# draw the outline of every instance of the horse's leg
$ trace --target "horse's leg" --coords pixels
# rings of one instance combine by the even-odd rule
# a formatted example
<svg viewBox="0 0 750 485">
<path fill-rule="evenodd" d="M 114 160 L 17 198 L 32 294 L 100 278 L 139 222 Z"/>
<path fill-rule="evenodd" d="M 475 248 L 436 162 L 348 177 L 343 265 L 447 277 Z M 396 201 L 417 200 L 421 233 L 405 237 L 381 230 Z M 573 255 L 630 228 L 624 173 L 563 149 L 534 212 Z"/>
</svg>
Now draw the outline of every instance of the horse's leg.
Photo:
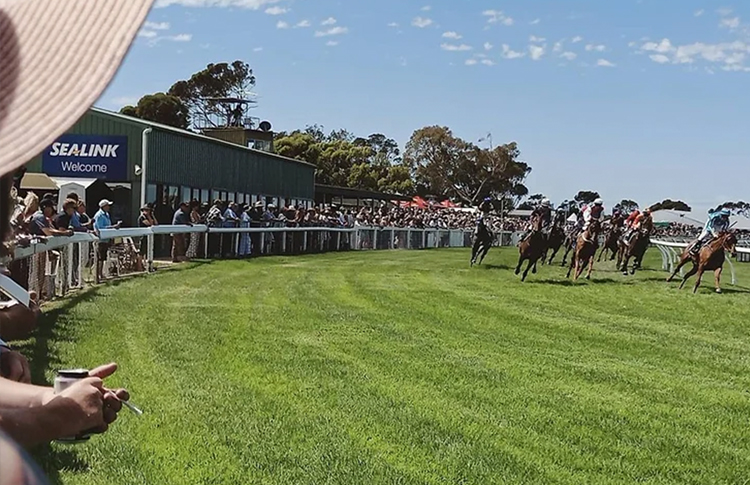
<svg viewBox="0 0 750 485">
<path fill-rule="evenodd" d="M 671 282 L 683 266 L 689 261 L 691 261 L 689 257 L 682 256 L 680 261 L 678 265 L 675 268 L 671 275 L 667 278 L 666 282 Z"/>
<path fill-rule="evenodd" d="M 631 256 L 626 254 L 624 257 L 621 268 L 617 269 L 621 270 L 623 275 L 627 276 L 628 274 L 627 267 L 628 269 L 628 264 Z"/>
<path fill-rule="evenodd" d="M 521 281 L 525 281 L 530 269 L 536 262 L 531 259 L 533 258 L 529 258 L 525 271 L 524 271 L 522 276 Z"/>
<path fill-rule="evenodd" d="M 587 280 L 590 280 L 594 265 L 594 259 L 593 254 L 589 261 L 588 270 L 586 277 Z"/>
<path fill-rule="evenodd" d="M 535 258 L 537 259 L 533 259 L 532 272 L 532 274 L 536 274 L 537 272 L 537 263 L 539 259 L 540 258 Z"/>
<path fill-rule="evenodd" d="M 720 284 L 722 269 L 721 265 L 719 268 L 718 268 L 714 271 L 715 279 L 715 289 L 716 293 L 722 293 L 721 287 Z"/>
<path fill-rule="evenodd" d="M 516 268 L 515 271 L 515 275 L 517 275 L 520 273 L 522 264 L 525 259 L 522 253 L 519 257 L 518 263 Z"/>
<path fill-rule="evenodd" d="M 703 274 L 705 270 L 703 266 L 701 264 L 698 269 L 697 274 L 695 286 L 694 285 L 693 293 L 697 293 L 697 291 L 701 283 L 701 281 Z"/>
<path fill-rule="evenodd" d="M 570 263 L 566 277 L 566 278 L 570 278 L 572 270 L 575 265 L 576 261 L 576 257 L 575 252 Z"/>
<path fill-rule="evenodd" d="M 589 258 L 578 258 L 574 280 L 578 280 L 580 277 L 589 261 Z"/>
<path fill-rule="evenodd" d="M 689 278 L 690 277 L 696 274 L 698 270 L 698 265 L 694 263 L 693 262 L 693 266 L 683 277 L 683 279 L 678 289 L 682 289 Z"/>
<path fill-rule="evenodd" d="M 481 250 L 479 259 L 478 264 L 481 265 L 484 259 L 488 253 L 492 244 L 485 242 Z"/>
</svg>

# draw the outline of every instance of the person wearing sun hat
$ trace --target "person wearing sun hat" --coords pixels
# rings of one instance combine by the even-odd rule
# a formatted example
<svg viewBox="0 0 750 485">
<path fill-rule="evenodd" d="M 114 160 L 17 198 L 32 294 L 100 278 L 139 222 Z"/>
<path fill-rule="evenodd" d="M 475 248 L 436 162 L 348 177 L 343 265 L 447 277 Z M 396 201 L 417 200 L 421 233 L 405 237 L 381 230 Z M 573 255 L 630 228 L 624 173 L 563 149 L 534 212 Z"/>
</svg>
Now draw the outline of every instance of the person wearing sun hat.
<svg viewBox="0 0 750 485">
<path fill-rule="evenodd" d="M 0 256 L 8 256 L 13 249 L 10 233 L 10 217 L 9 196 L 14 173 L 53 142 L 76 122 L 102 93 L 113 77 L 147 15 L 153 0 L 0 0 L 0 148 L 0 215 L 0 227 L 3 237 Z M 50 388 L 18 383 L 0 378 L 0 429 L 26 447 L 67 436 L 74 436 L 86 430 L 105 431 L 129 396 L 125 390 L 108 390 L 101 381 L 116 371 L 116 364 L 110 364 L 90 371 L 90 377 L 80 380 L 58 395 Z M 5 483 L 45 483 L 44 478 L 5 434 L 0 434 L 0 482 Z"/>
</svg>

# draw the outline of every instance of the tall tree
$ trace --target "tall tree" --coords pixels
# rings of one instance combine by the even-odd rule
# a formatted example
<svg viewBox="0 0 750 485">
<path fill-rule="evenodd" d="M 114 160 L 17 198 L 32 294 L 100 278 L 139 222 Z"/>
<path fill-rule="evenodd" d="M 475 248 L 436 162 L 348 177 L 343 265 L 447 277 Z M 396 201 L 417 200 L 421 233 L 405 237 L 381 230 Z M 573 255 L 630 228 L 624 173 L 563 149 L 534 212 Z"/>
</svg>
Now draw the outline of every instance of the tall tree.
<svg viewBox="0 0 750 485">
<path fill-rule="evenodd" d="M 180 98 L 189 109 L 191 120 L 195 123 L 201 123 L 211 126 L 217 126 L 216 117 L 227 120 L 236 120 L 242 117 L 245 107 L 237 104 L 226 104 L 217 102 L 217 98 L 226 98 L 247 99 L 251 94 L 250 90 L 255 86 L 256 79 L 252 70 L 248 64 L 239 60 L 229 63 L 208 64 L 206 68 L 194 74 L 187 80 L 179 81 L 172 85 L 167 94 Z"/>
<path fill-rule="evenodd" d="M 633 211 L 638 209 L 639 207 L 638 203 L 632 200 L 628 199 L 624 199 L 619 202 L 618 206 L 620 207 L 621 212 L 627 213 L 631 213 Z"/>
<path fill-rule="evenodd" d="M 407 144 L 404 155 L 404 161 L 410 168 L 418 183 L 435 194 L 442 194 L 474 205 L 485 196 L 492 195 L 497 197 L 516 191 L 523 191 L 519 186 L 531 170 L 528 165 L 517 160 L 519 153 L 516 143 L 498 146 L 493 150 L 482 149 L 453 135 L 449 127 L 431 126 L 415 131 Z"/>
<path fill-rule="evenodd" d="M 652 205 L 650 208 L 652 211 L 663 210 L 674 210 L 687 212 L 691 212 L 692 208 L 684 202 L 679 200 L 675 201 L 670 199 L 666 199 L 661 202 Z"/>
<path fill-rule="evenodd" d="M 119 113 L 183 129 L 188 129 L 190 119 L 188 110 L 184 103 L 177 97 L 161 93 L 155 93 L 155 94 L 143 96 L 135 107 L 131 106 L 126 106 L 121 109 Z"/>
<path fill-rule="evenodd" d="M 725 208 L 730 209 L 734 214 L 741 215 L 746 217 L 750 217 L 750 203 L 742 201 L 735 202 L 726 202 L 721 205 L 716 209 Z"/>
<path fill-rule="evenodd" d="M 594 202 L 598 198 L 600 198 L 600 193 L 593 191 L 580 191 L 575 195 L 574 199 L 579 205 L 584 204 L 590 204 Z"/>
</svg>

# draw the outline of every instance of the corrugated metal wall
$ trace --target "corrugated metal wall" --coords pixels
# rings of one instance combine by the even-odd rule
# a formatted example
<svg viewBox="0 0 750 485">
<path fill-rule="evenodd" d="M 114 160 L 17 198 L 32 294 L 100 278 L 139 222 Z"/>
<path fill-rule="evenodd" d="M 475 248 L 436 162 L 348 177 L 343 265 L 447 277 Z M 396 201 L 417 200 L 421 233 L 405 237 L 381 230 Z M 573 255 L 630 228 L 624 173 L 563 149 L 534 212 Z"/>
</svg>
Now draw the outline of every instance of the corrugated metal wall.
<svg viewBox="0 0 750 485">
<path fill-rule="evenodd" d="M 276 156 L 229 145 L 225 143 L 205 138 L 200 138 L 155 128 L 149 136 L 148 146 L 149 150 L 148 176 L 149 182 L 186 186 L 197 188 L 211 188 L 225 191 L 300 199 L 314 199 L 314 167 Z"/>
</svg>

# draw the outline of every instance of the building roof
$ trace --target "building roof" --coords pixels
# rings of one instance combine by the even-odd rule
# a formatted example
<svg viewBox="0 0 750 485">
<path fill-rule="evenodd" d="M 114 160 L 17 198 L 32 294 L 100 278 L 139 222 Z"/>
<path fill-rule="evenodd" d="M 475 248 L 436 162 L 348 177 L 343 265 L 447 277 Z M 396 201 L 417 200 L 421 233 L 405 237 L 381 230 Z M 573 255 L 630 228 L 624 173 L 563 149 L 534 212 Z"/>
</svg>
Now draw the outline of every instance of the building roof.
<svg viewBox="0 0 750 485">
<path fill-rule="evenodd" d="M 240 149 L 281 159 L 294 162 L 311 167 L 316 167 L 314 164 L 304 161 L 268 152 L 247 147 L 190 131 L 181 129 L 147 120 L 133 117 L 96 107 L 92 107 L 89 111 L 102 115 L 114 118 L 127 123 L 136 124 L 145 128 L 150 127 L 165 131 L 192 137 L 205 141 L 229 146 L 236 149 Z"/>
</svg>

